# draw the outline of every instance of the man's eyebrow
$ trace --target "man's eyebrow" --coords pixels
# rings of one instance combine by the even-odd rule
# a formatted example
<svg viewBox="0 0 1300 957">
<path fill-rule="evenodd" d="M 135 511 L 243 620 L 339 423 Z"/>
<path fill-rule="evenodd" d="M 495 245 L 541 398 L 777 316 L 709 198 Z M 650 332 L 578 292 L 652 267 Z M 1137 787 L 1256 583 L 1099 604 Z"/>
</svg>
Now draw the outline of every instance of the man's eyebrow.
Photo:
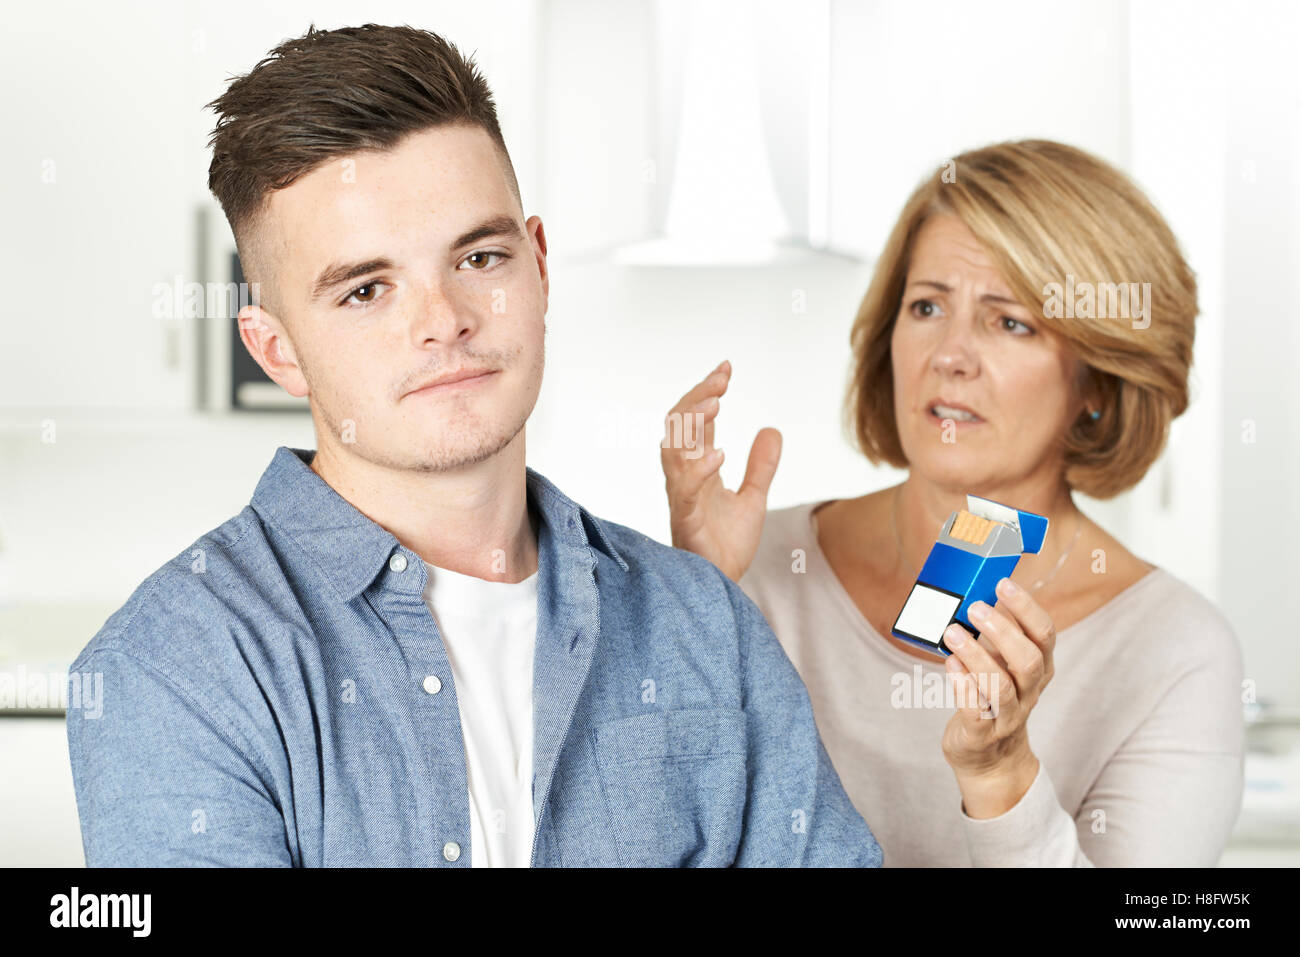
<svg viewBox="0 0 1300 957">
<path fill-rule="evenodd" d="M 450 246 L 453 251 L 487 238 L 493 237 L 514 238 L 522 238 L 523 232 L 517 221 L 512 216 L 500 215 L 487 220 L 458 237 Z"/>
<path fill-rule="evenodd" d="M 393 262 L 387 258 L 381 257 L 361 262 L 333 264 L 322 270 L 312 285 L 311 301 L 318 300 L 335 287 L 370 273 L 394 268 Z M 452 250 L 459 249 L 489 237 L 520 238 L 524 235 L 517 221 L 510 216 L 500 215 L 487 220 L 458 237 L 451 245 Z"/>
<path fill-rule="evenodd" d="M 953 290 L 948 285 L 932 280 L 914 280 L 908 284 L 908 288 L 918 285 L 927 286 L 934 288 L 945 293 L 949 293 Z M 981 301 L 1017 306 L 1021 304 L 1016 299 L 990 294 L 986 294 L 981 297 Z"/>
<path fill-rule="evenodd" d="M 335 287 L 369 273 L 393 269 L 393 261 L 382 257 L 360 262 L 333 264 L 325 268 L 318 276 L 313 284 L 310 299 L 315 302 Z"/>
</svg>

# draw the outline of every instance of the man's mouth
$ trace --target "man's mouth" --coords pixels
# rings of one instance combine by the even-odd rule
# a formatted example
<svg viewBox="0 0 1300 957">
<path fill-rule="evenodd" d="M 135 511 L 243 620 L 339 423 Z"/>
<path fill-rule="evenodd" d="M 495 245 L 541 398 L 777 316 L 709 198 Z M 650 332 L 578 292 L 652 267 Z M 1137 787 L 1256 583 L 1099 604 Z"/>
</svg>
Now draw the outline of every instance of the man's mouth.
<svg viewBox="0 0 1300 957">
<path fill-rule="evenodd" d="M 472 388 L 484 383 L 498 372 L 494 369 L 463 369 L 437 378 L 407 393 L 408 396 L 418 396 L 442 394 Z"/>
</svg>

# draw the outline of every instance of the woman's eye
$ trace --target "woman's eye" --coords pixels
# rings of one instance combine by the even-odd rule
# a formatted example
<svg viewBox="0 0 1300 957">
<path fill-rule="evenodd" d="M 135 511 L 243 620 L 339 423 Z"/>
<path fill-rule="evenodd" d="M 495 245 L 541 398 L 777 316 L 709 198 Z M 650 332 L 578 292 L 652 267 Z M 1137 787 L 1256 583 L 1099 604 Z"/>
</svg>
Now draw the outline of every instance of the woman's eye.
<svg viewBox="0 0 1300 957">
<path fill-rule="evenodd" d="M 374 302 L 378 297 L 378 288 L 385 284 L 378 281 L 372 281 L 356 288 L 344 299 L 341 305 L 347 305 L 354 302 L 363 306 Z"/>
<path fill-rule="evenodd" d="M 470 270 L 477 271 L 485 270 L 496 262 L 506 258 L 506 254 L 500 252 L 486 251 L 477 251 L 468 255 L 462 262 L 461 267 L 468 266 Z"/>
<path fill-rule="evenodd" d="M 1033 328 L 1021 321 L 1007 316 L 1001 316 L 998 322 L 1003 323 L 1002 329 L 1017 335 L 1028 335 L 1033 333 Z"/>
<path fill-rule="evenodd" d="M 928 318 L 938 312 L 938 307 L 934 302 L 925 299 L 921 299 L 914 302 L 911 307 L 912 314 L 922 318 Z"/>
</svg>

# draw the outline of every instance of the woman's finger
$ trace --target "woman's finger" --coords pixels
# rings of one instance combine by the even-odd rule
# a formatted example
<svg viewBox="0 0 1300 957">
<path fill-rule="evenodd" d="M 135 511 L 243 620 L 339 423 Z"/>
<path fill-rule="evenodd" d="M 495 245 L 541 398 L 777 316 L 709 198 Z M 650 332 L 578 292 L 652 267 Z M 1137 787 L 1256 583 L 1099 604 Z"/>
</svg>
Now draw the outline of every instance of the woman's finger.
<svg viewBox="0 0 1300 957">
<path fill-rule="evenodd" d="M 757 493 L 761 499 L 765 500 L 780 459 L 782 444 L 782 436 L 778 430 L 771 428 L 763 428 L 758 433 L 751 448 L 744 477 L 739 492 Z"/>
<path fill-rule="evenodd" d="M 1003 667 L 1015 681 L 1018 697 L 1022 700 L 1033 700 L 1044 679 L 1044 659 L 1040 647 L 1025 635 L 1016 621 L 1001 610 L 1001 603 L 995 608 L 978 600 L 969 607 L 968 614 L 971 621 L 980 631 L 980 643 L 996 649 L 1002 660 Z"/>
<path fill-rule="evenodd" d="M 705 456 L 714 448 L 714 421 L 720 409 L 720 396 L 725 393 L 730 373 L 730 363 L 724 361 L 711 374 L 681 397 L 665 417 L 664 436 L 661 442 L 661 459 L 666 473 L 679 465 L 681 458 L 691 462 Z"/>
<path fill-rule="evenodd" d="M 665 456 L 695 460 L 713 448 L 713 423 L 720 410 L 718 398 L 709 397 L 693 410 L 669 412 L 664 421 L 664 436 L 660 443 Z"/>
<path fill-rule="evenodd" d="M 995 717 L 986 698 L 980 689 L 976 677 L 965 667 L 960 658 L 953 654 L 946 659 L 945 666 L 952 686 L 954 705 L 961 720 L 974 732 L 985 732 L 994 726 L 981 723 Z"/>
<path fill-rule="evenodd" d="M 731 371 L 731 364 L 725 360 L 707 376 L 684 394 L 669 412 L 682 414 L 696 410 L 708 397 L 720 398 L 726 391 Z"/>
<path fill-rule="evenodd" d="M 1039 647 L 1044 661 L 1044 670 L 1049 679 L 1053 673 L 1056 636 L 1053 620 L 1046 610 L 1037 602 L 1029 592 L 1008 578 L 1000 580 L 996 589 L 998 597 L 996 608 L 1014 617 L 1024 634 Z"/>
<path fill-rule="evenodd" d="M 1055 632 L 1052 619 L 1045 609 L 1034 599 L 1030 593 L 1009 578 L 1003 578 L 998 582 L 997 591 L 998 598 L 997 607 L 1011 614 L 1019 624 L 1025 634 L 1046 650 L 1055 640 Z"/>
<path fill-rule="evenodd" d="M 725 457 L 723 450 L 713 449 L 703 454 L 700 458 L 679 463 L 674 469 L 666 484 L 671 510 L 691 509 L 697 504 L 707 483 L 717 474 Z"/>
<path fill-rule="evenodd" d="M 971 638 L 970 633 L 955 622 L 945 631 L 944 642 L 975 680 L 980 693 L 990 706 L 994 717 L 1015 706 L 1017 700 L 1015 682 L 1005 669 L 999 666 L 987 650 L 980 646 L 980 642 Z"/>
</svg>

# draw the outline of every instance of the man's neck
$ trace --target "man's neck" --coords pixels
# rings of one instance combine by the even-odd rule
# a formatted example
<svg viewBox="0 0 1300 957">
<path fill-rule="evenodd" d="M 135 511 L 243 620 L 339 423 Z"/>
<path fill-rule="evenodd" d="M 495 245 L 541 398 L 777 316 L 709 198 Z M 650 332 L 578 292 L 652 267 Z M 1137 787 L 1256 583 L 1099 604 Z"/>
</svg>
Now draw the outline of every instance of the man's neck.
<svg viewBox="0 0 1300 957">
<path fill-rule="evenodd" d="M 432 566 L 484 579 L 519 583 L 538 569 L 537 538 L 528 514 L 525 460 L 525 435 L 522 429 L 511 443 L 484 461 L 448 472 L 425 472 L 387 468 L 321 442 L 310 467 L 344 499 Z"/>
</svg>

